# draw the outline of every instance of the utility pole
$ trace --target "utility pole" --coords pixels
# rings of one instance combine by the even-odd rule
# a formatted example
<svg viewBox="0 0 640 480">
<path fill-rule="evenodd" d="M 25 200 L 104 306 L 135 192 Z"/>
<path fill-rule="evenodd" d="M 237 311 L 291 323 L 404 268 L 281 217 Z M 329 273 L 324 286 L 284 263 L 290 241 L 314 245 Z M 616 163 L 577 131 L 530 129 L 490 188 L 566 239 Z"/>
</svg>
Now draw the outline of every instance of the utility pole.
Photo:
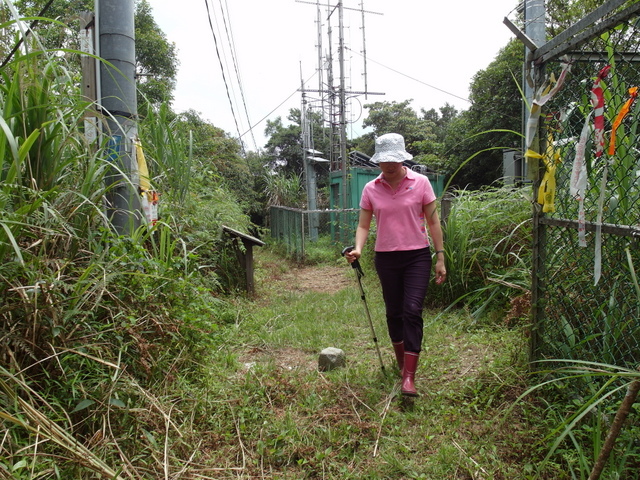
<svg viewBox="0 0 640 480">
<path fill-rule="evenodd" d="M 544 0 L 525 0 L 524 4 L 525 34 L 539 47 L 546 43 L 545 8 Z M 525 90 L 525 95 L 528 105 L 532 105 L 533 98 L 535 94 L 536 83 L 541 79 L 537 78 L 539 71 L 534 65 L 529 64 L 531 74 L 529 78 L 525 78 L 524 84 Z M 527 62 L 533 52 L 527 51 L 528 47 L 525 47 L 525 60 Z M 526 112 L 525 125 L 529 112 Z"/>
<path fill-rule="evenodd" d="M 366 62 L 366 47 L 364 47 L 364 13 L 383 14 L 364 10 L 364 0 L 361 0 L 359 9 L 344 7 L 343 0 L 338 0 L 333 5 L 331 0 L 327 0 L 327 25 L 328 45 L 326 66 L 327 70 L 327 86 L 326 91 L 321 77 L 318 91 L 320 92 L 324 108 L 324 95 L 328 95 L 328 116 L 331 130 L 330 137 L 329 166 L 331 172 L 340 172 L 341 176 L 340 201 L 340 207 L 345 210 L 343 224 L 347 224 L 346 210 L 350 207 L 349 169 L 347 153 L 347 137 L 346 133 L 347 119 L 347 94 L 381 95 L 382 94 L 369 92 L 366 86 L 367 81 Z M 362 15 L 363 45 L 363 51 L 365 55 L 365 92 L 348 92 L 346 87 L 345 70 L 344 10 L 352 10 L 357 11 Z M 338 45 L 339 85 L 334 89 L 332 26 L 331 19 L 335 12 L 338 16 Z M 318 69 L 321 73 L 323 69 L 321 45 L 321 17 L 320 0 L 312 2 L 305 0 L 295 0 L 300 3 L 308 3 L 316 5 L 318 29 Z M 303 96 L 303 111 L 306 104 L 304 92 L 314 91 L 305 88 L 303 83 L 301 89 Z M 313 165 L 307 165 L 309 159 L 314 160 L 313 157 L 305 157 L 305 168 L 313 168 Z M 312 174 L 315 173 L 307 169 L 309 180 L 313 182 Z M 315 157 L 317 162 L 326 162 L 321 158 Z M 307 121 L 304 117 L 302 122 Z"/>
<path fill-rule="evenodd" d="M 532 321 L 531 336 L 529 346 L 529 359 L 534 360 L 540 340 L 539 320 L 541 310 L 545 308 L 541 304 L 541 293 L 544 287 L 543 280 L 540 274 L 544 269 L 546 253 L 544 246 L 546 239 L 546 227 L 540 223 L 540 219 L 544 214 L 534 205 L 532 214 L 533 220 L 533 257 L 531 290 L 532 294 L 532 306 L 531 317 Z M 525 34 L 534 42 L 534 48 L 538 48 L 546 43 L 545 11 L 544 0 L 525 0 Z M 544 73 L 543 68 L 538 67 L 530 61 L 533 52 L 525 50 L 525 56 L 526 68 L 531 69 L 529 77 L 524 80 L 526 100 L 531 106 L 535 93 L 535 89 L 540 86 L 541 77 Z M 541 170 L 538 164 L 527 172 L 530 177 L 534 176 L 534 191 L 537 191 L 541 177 Z M 530 148 L 540 151 L 540 146 L 535 144 L 541 140 L 535 136 L 534 143 Z M 530 113 L 527 110 L 523 127 L 525 132 Z M 534 163 L 523 163 L 529 169 Z M 525 145 L 524 151 L 529 146 Z"/>
<path fill-rule="evenodd" d="M 134 0 L 95 0 L 98 30 L 97 35 L 98 54 L 104 61 L 100 62 L 98 77 L 99 92 L 98 101 L 106 121 L 107 133 L 109 137 L 109 159 L 113 165 L 106 179 L 107 185 L 107 215 L 117 232 L 124 235 L 132 233 L 141 223 L 140 199 L 132 177 L 137 174 L 137 164 L 135 163 L 133 139 L 137 136 L 137 105 L 136 100 Z"/>
<path fill-rule="evenodd" d="M 364 0 L 361 0 L 361 7 L 362 25 L 361 30 L 362 28 L 362 43 L 363 47 L 362 51 L 364 63 L 364 73 L 363 71 L 364 82 L 365 100 L 368 99 L 368 87 L 367 64 L 366 39 L 365 30 L 365 19 Z"/>
<path fill-rule="evenodd" d="M 301 71 L 301 88 L 302 94 L 301 117 L 301 122 L 303 146 L 303 160 L 307 199 L 309 237 L 311 241 L 317 241 L 319 230 L 319 219 L 317 209 L 317 186 L 315 165 L 322 163 L 329 163 L 329 161 L 321 157 L 322 153 L 314 149 L 312 131 L 311 127 L 310 114 L 307 108 L 307 103 L 303 80 Z"/>
</svg>

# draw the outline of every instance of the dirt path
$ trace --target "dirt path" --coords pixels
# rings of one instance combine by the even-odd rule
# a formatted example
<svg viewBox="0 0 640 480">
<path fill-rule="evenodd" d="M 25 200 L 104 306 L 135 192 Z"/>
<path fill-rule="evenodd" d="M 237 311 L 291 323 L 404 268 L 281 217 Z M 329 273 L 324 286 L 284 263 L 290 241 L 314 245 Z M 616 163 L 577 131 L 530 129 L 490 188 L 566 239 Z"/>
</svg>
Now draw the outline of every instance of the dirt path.
<svg viewBox="0 0 640 480">
<path fill-rule="evenodd" d="M 269 271 L 269 281 L 272 282 L 280 288 L 301 292 L 335 293 L 347 287 L 354 286 L 355 278 L 350 268 L 345 262 L 344 266 L 340 265 L 321 266 L 315 265 L 303 265 L 289 264 L 286 268 L 282 268 L 282 264 L 277 264 L 272 260 L 258 257 L 257 262 L 261 267 Z"/>
<path fill-rule="evenodd" d="M 303 293 L 312 292 L 334 294 L 345 288 L 357 288 L 355 275 L 348 265 L 313 265 L 302 265 L 290 264 L 284 269 L 279 259 L 277 263 L 267 256 L 258 260 L 262 267 L 269 271 L 270 289 L 281 291 L 285 290 Z M 446 344 L 456 352 L 455 359 L 450 359 L 449 367 L 440 373 L 447 382 L 464 379 L 469 376 L 476 375 L 485 365 L 493 360 L 495 353 L 485 345 L 478 345 L 461 336 L 461 337 L 452 336 L 446 339 Z M 290 369 L 299 360 L 301 353 L 295 349 L 283 349 L 279 351 L 270 351 L 268 355 L 276 358 L 276 363 L 283 367 Z M 253 351 L 244 357 L 248 361 L 254 361 L 267 352 L 261 351 Z M 307 363 L 306 368 L 313 369 L 317 366 L 313 363 Z M 425 348 L 429 350 L 429 342 L 425 340 Z M 425 313 L 425 321 L 429 322 L 429 317 Z M 386 340 L 386 335 L 382 337 Z"/>
<path fill-rule="evenodd" d="M 347 273 L 351 273 L 348 266 L 343 267 L 327 266 L 313 267 L 302 267 L 296 268 L 288 275 L 283 280 L 289 284 L 292 289 L 302 291 L 312 291 L 324 293 L 335 293 L 353 284 L 352 278 L 347 276 Z"/>
</svg>

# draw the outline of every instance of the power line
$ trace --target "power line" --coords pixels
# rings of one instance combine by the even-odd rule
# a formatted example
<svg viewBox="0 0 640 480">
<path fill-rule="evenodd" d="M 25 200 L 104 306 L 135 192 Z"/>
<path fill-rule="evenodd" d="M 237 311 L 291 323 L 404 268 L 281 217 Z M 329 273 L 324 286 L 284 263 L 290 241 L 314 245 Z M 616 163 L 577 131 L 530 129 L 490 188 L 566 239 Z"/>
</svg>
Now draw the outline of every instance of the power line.
<svg viewBox="0 0 640 480">
<path fill-rule="evenodd" d="M 226 29 L 226 15 L 222 4 L 222 0 L 218 0 L 219 13 L 214 7 L 213 14 L 216 31 L 221 44 L 221 53 L 226 70 L 230 80 L 229 86 L 233 103 L 237 111 L 240 112 L 237 90 L 237 80 L 234 80 L 233 75 L 235 68 L 231 64 L 233 60 L 233 51 L 228 45 L 228 31 L 227 34 L 227 41 L 225 44 L 225 33 L 223 29 Z M 238 120 L 240 128 L 244 128 L 244 121 L 241 115 L 239 115 Z M 229 58 L 231 55 L 231 61 Z"/>
<path fill-rule="evenodd" d="M 452 93 L 445 90 L 429 84 L 413 77 L 374 60 L 369 57 L 368 60 L 396 73 L 417 82 L 446 94 L 457 98 L 467 102 L 472 103 L 468 98 L 465 98 Z M 362 56 L 361 52 L 356 52 L 348 47 L 344 47 L 347 49 Z"/>
<path fill-rule="evenodd" d="M 223 20 L 231 54 L 241 98 L 247 120 L 247 124 L 251 126 L 251 123 L 245 98 L 243 85 L 239 69 L 233 34 L 230 27 L 231 25 L 231 18 L 227 23 L 226 19 L 229 15 L 229 9 L 226 0 L 225 0 L 226 10 L 226 17 L 221 3 L 220 5 L 223 12 Z M 259 150 L 258 149 L 252 130 L 250 130 L 255 150 Z"/>
<path fill-rule="evenodd" d="M 267 114 L 261 119 L 253 125 L 245 132 L 241 136 L 241 137 L 252 131 L 255 127 L 261 123 L 267 118 L 281 107 L 290 99 L 296 94 L 300 91 L 300 89 L 296 89 L 286 98 L 277 106 Z M 303 82 L 305 84 L 311 80 L 318 72 L 314 72 L 307 80 Z"/>
<path fill-rule="evenodd" d="M 208 0 L 204 0 L 207 12 L 208 19 L 210 27 L 214 40 L 216 52 L 220 66 L 224 84 L 226 89 L 227 97 L 229 101 L 232 115 L 239 135 L 240 135 L 240 129 L 238 123 L 237 117 L 234 108 L 229 89 L 229 85 L 226 78 L 225 71 L 220 52 L 217 39 L 213 25 L 212 21 L 209 7 Z"/>
<path fill-rule="evenodd" d="M 0 69 L 4 68 L 7 64 L 12 58 L 22 44 L 32 31 L 39 23 L 39 19 L 32 20 L 32 22 L 26 32 L 18 41 L 11 51 L 6 57 L 0 66 Z M 44 15 L 53 2 L 53 0 L 49 0 L 47 4 L 43 8 L 38 15 L 38 17 L 44 17 Z"/>
</svg>

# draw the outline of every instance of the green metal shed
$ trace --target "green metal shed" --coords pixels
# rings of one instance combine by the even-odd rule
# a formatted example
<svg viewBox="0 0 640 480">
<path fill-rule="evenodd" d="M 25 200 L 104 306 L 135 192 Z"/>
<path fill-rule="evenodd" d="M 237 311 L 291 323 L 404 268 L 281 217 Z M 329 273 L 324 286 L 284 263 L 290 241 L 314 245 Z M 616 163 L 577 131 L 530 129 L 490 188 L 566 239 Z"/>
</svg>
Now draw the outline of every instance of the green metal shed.
<svg viewBox="0 0 640 480">
<path fill-rule="evenodd" d="M 376 166 L 375 168 L 358 166 L 353 166 L 349 168 L 347 176 L 347 191 L 348 199 L 346 208 L 359 208 L 359 203 L 361 194 L 364 187 L 368 182 L 374 179 L 380 174 L 380 170 Z M 342 188 L 343 180 L 341 171 L 330 172 L 330 204 L 331 208 L 343 208 L 342 199 Z M 444 188 L 444 176 L 435 172 L 427 171 L 419 171 L 424 169 L 417 169 L 415 164 L 406 166 L 426 175 L 429 179 L 437 197 L 442 195 Z M 419 168 L 424 166 L 417 165 Z"/>
</svg>

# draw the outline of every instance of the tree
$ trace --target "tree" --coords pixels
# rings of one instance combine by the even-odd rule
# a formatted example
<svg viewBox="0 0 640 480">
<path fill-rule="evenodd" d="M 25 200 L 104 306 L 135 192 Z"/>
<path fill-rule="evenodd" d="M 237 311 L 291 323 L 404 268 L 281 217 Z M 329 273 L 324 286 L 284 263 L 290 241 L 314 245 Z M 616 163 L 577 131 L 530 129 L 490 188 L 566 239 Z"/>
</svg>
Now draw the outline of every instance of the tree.
<svg viewBox="0 0 640 480">
<path fill-rule="evenodd" d="M 545 10 L 546 14 L 545 19 L 547 34 L 548 38 L 553 38 L 590 12 L 603 4 L 602 0 L 547 0 L 545 3 Z"/>
<path fill-rule="evenodd" d="M 433 108 L 427 111 L 421 108 L 422 119 L 433 125 L 432 129 L 434 133 L 428 139 L 414 143 L 415 147 L 421 152 L 413 158 L 417 162 L 428 166 L 432 169 L 441 172 L 445 171 L 448 160 L 446 156 L 444 145 L 447 137 L 450 124 L 457 117 L 459 113 L 454 107 L 447 103 L 437 111 Z"/>
<path fill-rule="evenodd" d="M 135 20 L 136 52 L 136 62 L 137 84 L 139 93 L 153 105 L 158 105 L 164 102 L 171 103 L 176 81 L 177 70 L 179 63 L 175 44 L 168 41 L 165 35 L 153 18 L 152 9 L 147 0 L 141 0 L 136 3 Z M 139 102 L 139 105 L 144 105 L 144 102 Z"/>
<path fill-rule="evenodd" d="M 189 110 L 178 115 L 179 122 L 176 127 L 188 138 L 190 133 L 193 139 L 193 159 L 196 165 L 196 188 L 201 191 L 205 191 L 210 188 L 212 183 L 224 186 L 242 206 L 244 211 L 251 212 L 256 206 L 256 199 L 259 191 L 255 183 L 256 175 L 251 169 L 251 165 L 240 155 L 241 147 L 237 140 L 231 138 L 222 130 L 201 117 L 200 113 L 194 110 Z"/>
<path fill-rule="evenodd" d="M 443 143 L 446 137 L 448 127 L 452 120 L 456 118 L 459 113 L 457 109 L 448 103 L 447 103 L 437 111 L 433 108 L 427 111 L 421 108 L 422 119 L 430 122 L 434 125 L 433 130 L 436 142 Z"/>
<path fill-rule="evenodd" d="M 267 119 L 267 125 L 265 128 L 265 135 L 269 138 L 265 146 L 265 151 L 268 156 L 268 163 L 270 168 L 275 172 L 281 172 L 287 174 L 294 173 L 299 175 L 303 172 L 302 131 L 300 124 L 300 109 L 291 109 L 287 119 L 292 123 L 288 126 L 284 126 L 281 116 L 272 121 Z"/>
<path fill-rule="evenodd" d="M 138 103 L 143 116 L 145 112 L 147 101 L 156 106 L 164 102 L 171 102 L 179 63 L 175 45 L 170 43 L 153 18 L 151 6 L 146 0 L 138 0 L 136 4 L 135 14 L 136 60 L 137 85 L 139 90 Z M 54 2 L 44 11 L 43 16 L 57 20 L 63 25 L 41 21 L 35 30 L 40 40 L 45 48 L 79 50 L 78 32 L 81 27 L 79 14 L 84 11 L 94 11 L 94 0 L 59 0 Z M 23 16 L 36 16 L 42 12 L 48 0 L 16 0 L 15 5 Z M 76 75 L 80 70 L 79 56 L 74 53 L 65 52 L 71 63 L 77 67 Z"/>
<path fill-rule="evenodd" d="M 355 141 L 357 148 L 365 153 L 372 155 L 375 149 L 374 142 L 375 137 L 390 132 L 398 133 L 404 136 L 407 151 L 414 156 L 414 161 L 436 170 L 441 170 L 442 165 L 446 163 L 443 159 L 443 146 L 447 125 L 457 114 L 457 110 L 448 104 L 440 108 L 440 113 L 434 109 L 426 111 L 422 108 L 420 118 L 410 105 L 412 99 L 401 102 L 378 102 L 364 106 L 369 109 L 369 113 L 362 126 L 370 126 L 374 129 L 373 133 L 364 135 Z"/>
<path fill-rule="evenodd" d="M 470 88 L 471 107 L 450 122 L 445 148 L 451 159 L 448 171 L 453 172 L 472 156 L 477 155 L 463 167 L 456 175 L 453 182 L 460 187 L 480 188 L 480 186 L 492 184 L 502 176 L 502 162 L 503 148 L 521 148 L 520 135 L 503 131 L 508 130 L 520 132 L 522 125 L 522 100 L 518 84 L 520 80 L 524 58 L 524 48 L 518 40 L 511 40 L 498 54 L 493 62 L 484 70 L 477 72 L 472 81 Z"/>
<path fill-rule="evenodd" d="M 274 121 L 267 120 L 267 125 L 265 129 L 265 134 L 269 139 L 265 147 L 269 165 L 274 172 L 281 172 L 287 174 L 301 175 L 304 171 L 303 158 L 303 147 L 300 109 L 290 109 L 287 119 L 290 123 L 287 127 L 283 125 L 282 118 L 278 116 Z M 307 115 L 310 120 L 311 142 L 314 149 L 328 155 L 330 148 L 330 141 L 323 126 L 321 113 L 309 111 Z"/>
<path fill-rule="evenodd" d="M 428 117 L 419 118 L 414 109 L 409 106 L 412 100 L 406 100 L 402 102 L 378 102 L 364 105 L 369 110 L 368 115 L 363 122 L 363 127 L 373 127 L 373 133 L 369 134 L 372 139 L 383 134 L 392 132 L 403 135 L 407 151 L 415 156 L 428 153 L 425 149 L 429 143 L 437 140 L 434 133 L 435 123 Z M 374 152 L 364 152 L 372 154 Z"/>
</svg>

